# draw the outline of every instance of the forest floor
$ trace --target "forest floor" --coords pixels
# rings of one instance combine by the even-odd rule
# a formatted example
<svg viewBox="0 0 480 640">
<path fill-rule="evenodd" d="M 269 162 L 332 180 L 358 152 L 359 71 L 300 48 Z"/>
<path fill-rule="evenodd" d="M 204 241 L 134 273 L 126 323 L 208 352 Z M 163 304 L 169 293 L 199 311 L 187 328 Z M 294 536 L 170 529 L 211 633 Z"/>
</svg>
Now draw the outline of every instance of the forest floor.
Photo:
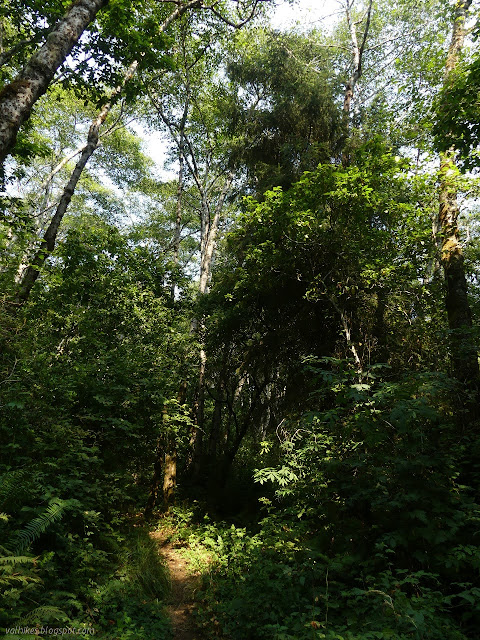
<svg viewBox="0 0 480 640">
<path fill-rule="evenodd" d="M 193 571 L 188 560 L 182 552 L 182 547 L 170 540 L 170 532 L 167 528 L 149 533 L 158 544 L 160 553 L 163 557 L 169 570 L 171 585 L 170 596 L 166 604 L 167 612 L 170 618 L 173 630 L 173 640 L 199 640 L 202 636 L 195 623 L 192 613 L 195 607 L 194 594 L 199 582 L 200 571 Z"/>
</svg>

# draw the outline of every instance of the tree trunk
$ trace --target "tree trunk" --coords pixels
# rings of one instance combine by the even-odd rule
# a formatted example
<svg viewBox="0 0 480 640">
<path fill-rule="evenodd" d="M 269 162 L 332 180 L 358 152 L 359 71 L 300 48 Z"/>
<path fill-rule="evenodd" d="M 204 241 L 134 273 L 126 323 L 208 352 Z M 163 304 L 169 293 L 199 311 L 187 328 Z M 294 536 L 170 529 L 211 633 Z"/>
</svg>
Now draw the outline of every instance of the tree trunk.
<svg viewBox="0 0 480 640">
<path fill-rule="evenodd" d="M 344 7 L 351 41 L 352 59 L 353 67 L 352 72 L 346 84 L 345 88 L 343 108 L 343 118 L 345 130 L 348 133 L 350 122 L 351 103 L 354 96 L 356 85 L 362 74 L 362 67 L 363 55 L 370 25 L 373 0 L 369 1 L 368 9 L 366 15 L 366 22 L 361 44 L 358 43 L 357 27 L 363 20 L 364 18 L 357 22 L 353 21 L 352 10 L 355 0 L 345 0 Z M 342 153 L 342 166 L 347 167 L 350 163 L 350 158 L 345 150 Z"/>
<path fill-rule="evenodd" d="M 212 421 L 212 425 L 209 436 L 207 454 L 209 463 L 213 466 L 216 458 L 219 438 L 220 438 L 222 417 L 222 386 L 217 392 L 221 395 L 215 398 L 214 411 Z"/>
<path fill-rule="evenodd" d="M 176 484 L 177 468 L 177 453 L 176 448 L 174 445 L 165 455 L 165 459 L 163 483 L 163 501 L 165 510 L 167 511 L 174 500 Z"/>
<path fill-rule="evenodd" d="M 387 336 L 385 318 L 385 314 L 387 306 L 387 295 L 385 290 L 380 284 L 376 290 L 376 303 L 373 327 L 373 338 L 376 342 L 374 350 L 375 356 L 375 362 L 380 363 L 387 363 L 389 355 L 388 352 Z"/>
<path fill-rule="evenodd" d="M 21 126 L 28 118 L 35 102 L 45 93 L 57 70 L 66 59 L 78 41 L 83 32 L 100 10 L 108 4 L 109 0 L 75 0 L 67 12 L 49 35 L 46 42 L 30 59 L 26 66 L 13 82 L 3 88 L 0 94 L 0 167 L 14 146 L 18 132 Z M 171 23 L 179 18 L 188 10 L 202 6 L 202 0 L 191 0 L 183 5 L 178 6 L 162 24 L 157 32 L 163 33 Z"/>
<path fill-rule="evenodd" d="M 108 4 L 108 0 L 76 0 L 49 35 L 46 42 L 30 59 L 26 66 L 13 82 L 3 88 L 0 94 L 0 163 L 1 165 L 14 146 L 18 132 L 21 126 L 28 118 L 35 102 L 45 93 L 57 70 L 66 59 L 79 39 L 84 30 L 95 17 L 100 10 Z"/>
<path fill-rule="evenodd" d="M 201 247 L 201 267 L 199 287 L 199 295 L 205 295 L 208 291 L 208 284 L 211 276 L 213 259 L 219 222 L 226 198 L 233 180 L 233 174 L 230 174 L 227 179 L 223 188 L 212 220 L 210 220 L 210 209 L 208 205 L 205 192 L 202 192 L 202 215 L 201 226 L 202 230 Z M 197 390 L 197 400 L 195 409 L 196 427 L 193 437 L 193 455 L 192 472 L 194 478 L 198 478 L 202 466 L 204 423 L 205 376 L 207 357 L 203 346 L 200 351 L 200 363 L 199 378 Z M 196 324 L 197 329 L 203 325 L 202 321 L 197 319 Z"/>
<path fill-rule="evenodd" d="M 90 127 L 86 144 L 67 185 L 64 190 L 54 215 L 46 231 L 40 246 L 30 264 L 25 271 L 18 290 L 16 299 L 19 304 L 24 303 L 28 298 L 32 289 L 47 258 L 54 250 L 59 228 L 70 202 L 82 173 L 88 161 L 98 147 L 100 128 L 105 121 L 110 111 L 112 104 L 110 100 L 102 109 L 97 117 L 92 123 Z M 138 64 L 135 60 L 125 74 L 123 84 L 114 90 L 112 97 L 120 92 L 122 88 L 133 76 Z"/>
<path fill-rule="evenodd" d="M 184 166 L 185 162 L 184 154 L 185 152 L 185 129 L 186 121 L 188 116 L 189 104 L 188 99 L 185 104 L 181 121 L 179 126 L 178 145 L 178 156 L 179 164 L 177 190 L 176 214 L 173 249 L 173 261 L 175 268 L 178 265 L 181 239 L 181 227 L 183 211 Z M 171 294 L 173 300 L 175 297 L 175 284 L 176 276 L 174 273 L 174 278 L 172 284 Z"/>
<path fill-rule="evenodd" d="M 150 491 L 144 512 L 145 519 L 148 519 L 152 516 L 153 510 L 157 504 L 158 500 L 158 489 L 164 473 L 163 464 L 162 447 L 160 438 L 155 452 L 154 471 L 150 487 Z"/>
<path fill-rule="evenodd" d="M 177 189 L 176 215 L 173 254 L 173 260 L 175 265 L 177 265 L 179 260 L 179 253 L 181 237 L 182 208 L 183 190 L 184 159 L 183 139 L 184 134 L 182 129 L 180 132 L 179 157 L 179 165 Z"/>
<path fill-rule="evenodd" d="M 445 302 L 449 327 L 451 334 L 452 363 L 455 377 L 461 381 L 466 383 L 478 380 L 479 369 L 477 349 L 471 334 L 472 321 L 470 307 L 467 294 L 467 282 L 465 274 L 463 251 L 460 242 L 458 226 L 459 207 L 457 197 L 456 177 L 458 173 L 455 161 L 456 150 L 452 148 L 440 156 L 440 174 L 438 227 L 442 235 L 441 261 L 445 277 L 446 295 Z M 452 72 L 458 64 L 465 39 L 465 22 L 467 12 L 471 4 L 471 0 L 459 0 L 456 7 L 452 37 L 446 63 L 444 84 L 448 84 Z"/>
<path fill-rule="evenodd" d="M 16 297 L 17 303 L 23 303 L 27 300 L 45 262 L 47 258 L 54 250 L 57 236 L 60 225 L 65 214 L 86 163 L 94 152 L 98 144 L 98 127 L 92 124 L 89 132 L 87 145 L 81 156 L 63 193 L 54 215 L 46 231 L 40 246 L 23 275 Z"/>
<path fill-rule="evenodd" d="M 64 190 L 56 211 L 45 234 L 41 244 L 29 266 L 26 270 L 22 278 L 16 298 L 19 303 L 25 302 L 28 298 L 48 255 L 54 250 L 56 239 L 61 222 L 64 216 L 86 164 L 98 146 L 99 142 L 99 131 L 106 119 L 111 109 L 113 99 L 119 95 L 124 87 L 133 77 L 138 66 L 138 61 L 134 60 L 125 73 L 122 83 L 113 90 L 108 103 L 104 105 L 98 116 L 91 124 L 86 145 L 82 148 L 74 152 L 74 156 L 81 151 L 81 156 L 67 185 Z M 197 7 L 201 5 L 201 0 L 191 0 L 172 12 L 160 26 L 158 32 L 163 33 L 171 23 L 180 18 L 188 9 Z M 183 172 L 179 178 L 179 190 L 181 195 L 183 188 Z M 108 0 L 97 1 L 98 9 L 107 4 Z M 63 165 L 62 161 L 50 175 L 49 180 Z M 85 0 L 78 0 L 78 7 L 89 3 Z M 2 108 L 3 91 L 0 95 L 0 108 Z M 2 122 L 0 118 L 0 145 L 1 143 Z M 183 163 L 183 139 L 182 141 L 181 155 Z M 182 121 L 184 126 L 187 114 L 185 113 Z M 64 21 L 70 16 L 71 10 L 65 16 Z M 181 221 L 181 198 L 179 202 Z M 51 38 L 49 35 L 46 47 Z M 0 156 L 0 163 L 4 160 Z"/>
</svg>

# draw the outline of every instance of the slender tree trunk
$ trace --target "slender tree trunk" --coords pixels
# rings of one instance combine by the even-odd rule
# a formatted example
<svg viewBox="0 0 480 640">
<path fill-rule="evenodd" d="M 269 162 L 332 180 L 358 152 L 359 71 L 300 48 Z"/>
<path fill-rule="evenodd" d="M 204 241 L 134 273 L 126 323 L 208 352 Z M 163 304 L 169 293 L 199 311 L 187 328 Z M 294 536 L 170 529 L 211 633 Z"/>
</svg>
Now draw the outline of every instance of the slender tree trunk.
<svg viewBox="0 0 480 640">
<path fill-rule="evenodd" d="M 189 104 L 188 99 L 185 104 L 181 121 L 179 126 L 178 145 L 178 156 L 179 164 L 177 188 L 176 214 L 173 249 L 173 261 L 175 268 L 178 265 L 181 239 L 181 229 L 183 210 L 184 169 L 185 161 L 184 155 L 185 151 L 185 129 L 186 121 L 188 116 Z M 172 283 L 172 300 L 175 296 L 175 279 Z"/>
<path fill-rule="evenodd" d="M 352 10 L 354 4 L 354 0 L 345 0 L 344 8 L 350 35 L 352 55 L 352 72 L 347 82 L 345 87 L 343 109 L 343 118 L 345 130 L 347 134 L 350 126 L 350 119 L 351 105 L 354 95 L 356 86 L 362 74 L 362 69 L 363 55 L 368 35 L 370 24 L 373 0 L 369 1 L 367 12 L 365 17 L 358 21 L 353 21 Z M 362 23 L 365 18 L 366 21 L 362 39 L 360 44 L 357 33 L 357 26 Z M 345 150 L 342 153 L 342 163 L 344 167 L 349 166 L 351 160 Z"/>
<path fill-rule="evenodd" d="M 457 197 L 456 177 L 458 173 L 455 160 L 456 153 L 454 147 L 440 155 L 440 174 L 438 227 L 442 235 L 441 262 L 445 277 L 446 295 L 445 302 L 449 327 L 451 334 L 452 363 L 455 376 L 460 380 L 467 383 L 478 380 L 479 373 L 477 348 L 471 335 L 472 319 L 467 293 L 467 282 L 465 274 L 463 250 L 460 242 L 458 224 L 459 209 Z M 451 74 L 458 64 L 465 39 L 465 25 L 466 15 L 472 0 L 459 0 L 456 6 L 452 37 L 448 53 L 445 70 L 445 85 L 450 81 Z"/>
<path fill-rule="evenodd" d="M 78 162 L 67 185 L 64 190 L 54 215 L 48 227 L 38 250 L 25 271 L 17 292 L 16 301 L 19 303 L 23 303 L 27 300 L 34 285 L 47 258 L 54 251 L 58 231 L 86 163 L 94 152 L 98 144 L 98 127 L 92 124 L 89 132 L 87 145 Z"/>
<path fill-rule="evenodd" d="M 35 102 L 45 93 L 57 70 L 66 59 L 85 29 L 95 17 L 100 10 L 108 4 L 108 0 L 76 0 L 48 36 L 46 42 L 30 59 L 22 71 L 13 82 L 3 88 L 0 94 L 0 162 L 1 165 L 14 146 L 19 128 L 28 118 Z"/>
<path fill-rule="evenodd" d="M 160 484 L 164 476 L 163 453 L 163 448 L 161 438 L 159 438 L 155 454 L 153 475 L 150 486 L 150 491 L 145 508 L 144 513 L 145 518 L 148 519 L 152 516 L 153 510 L 156 506 L 158 501 L 158 493 Z"/>
<path fill-rule="evenodd" d="M 215 399 L 214 412 L 213 414 L 212 425 L 209 436 L 208 445 L 208 457 L 209 463 L 213 466 L 216 457 L 219 438 L 220 437 L 222 417 L 222 409 L 223 401 L 222 403 L 223 391 L 222 384 L 220 383 L 217 393 L 219 394 Z"/>
<path fill-rule="evenodd" d="M 165 406 L 162 412 L 162 422 L 155 452 L 154 469 L 153 475 L 150 486 L 150 491 L 144 514 L 147 519 L 152 515 L 154 508 L 160 503 L 160 485 L 162 488 L 162 494 L 161 494 L 164 510 L 168 511 L 169 507 L 173 504 L 175 497 L 177 474 L 177 454 L 176 435 L 172 430 L 168 430 L 167 421 L 167 409 Z M 187 388 L 186 380 L 180 386 L 177 398 L 179 408 L 185 404 Z"/>
<path fill-rule="evenodd" d="M 167 444 L 165 455 L 165 465 L 163 481 L 163 501 L 164 507 L 167 511 L 175 499 L 175 495 L 177 476 L 177 440 L 175 434 L 170 434 Z M 180 409 L 185 404 L 187 391 L 187 384 L 185 380 L 181 383 L 177 398 Z"/>
<path fill-rule="evenodd" d="M 346 9 L 346 15 L 351 41 L 353 69 L 345 87 L 343 111 L 347 127 L 351 108 L 351 103 L 353 98 L 356 85 L 362 74 L 362 62 L 359 44 L 358 43 L 356 24 L 352 19 L 351 12 L 351 4 L 347 0 Z"/>
<path fill-rule="evenodd" d="M 14 81 L 2 89 L 0 93 L 0 168 L 14 146 L 18 132 L 21 126 L 28 118 L 35 103 L 46 91 L 56 72 L 66 59 L 78 41 L 83 32 L 96 16 L 98 12 L 108 4 L 109 0 L 75 0 L 66 13 L 49 35 L 45 44 L 32 56 L 27 64 Z M 159 33 L 163 33 L 169 25 L 190 9 L 201 7 L 203 0 L 191 0 L 176 8 L 159 28 Z"/>
<path fill-rule="evenodd" d="M 346 311 L 342 307 L 337 298 L 334 294 L 329 294 L 328 297 L 333 306 L 339 315 L 348 349 L 351 351 L 359 378 L 361 379 L 363 375 L 363 366 L 355 343 L 351 335 L 351 331 L 350 320 Z"/>
<path fill-rule="evenodd" d="M 193 146 L 185 130 L 188 107 L 186 103 L 181 123 L 177 123 L 169 118 L 161 103 L 152 92 L 149 96 L 159 115 L 169 131 L 176 145 L 183 163 L 181 167 L 183 181 L 183 169 L 186 167 L 196 186 L 200 197 L 200 261 L 199 294 L 201 296 L 207 293 L 211 274 L 219 223 L 227 195 L 233 181 L 233 174 L 228 175 L 215 207 L 212 212 L 210 190 L 216 179 L 209 186 L 209 180 L 211 168 L 211 158 L 207 157 L 200 169 Z M 194 425 L 190 441 L 192 453 L 189 465 L 193 481 L 197 480 L 202 470 L 204 439 L 205 380 L 207 357 L 203 346 L 201 345 L 198 381 L 193 409 Z M 191 324 L 191 334 L 203 335 L 203 325 L 202 318 L 194 317 Z M 177 217 L 176 234 L 174 240 L 174 257 L 179 236 L 181 217 L 181 206 L 177 210 Z M 187 96 L 190 92 L 189 75 L 189 70 L 185 61 Z M 177 208 L 179 200 L 177 197 Z"/>
<path fill-rule="evenodd" d="M 26 270 L 19 287 L 16 300 L 21 304 L 27 300 L 43 265 L 49 254 L 54 250 L 56 239 L 61 222 L 65 214 L 81 175 L 88 161 L 98 146 L 100 129 L 110 112 L 113 100 L 119 95 L 124 87 L 133 77 L 138 66 L 138 61 L 134 60 L 125 73 L 122 83 L 113 90 L 108 103 L 104 105 L 98 116 L 91 124 L 87 141 L 70 179 L 64 190 L 56 211 L 45 234 L 41 244 L 30 265 Z M 170 24 L 182 16 L 187 10 L 201 5 L 201 0 L 192 0 L 179 7 L 169 15 L 159 28 L 159 33 L 163 33 Z M 96 2 L 102 6 L 107 4 L 108 0 L 104 0 L 100 3 Z M 78 5 L 82 5 L 87 0 L 78 0 Z M 0 144 L 1 142 L 1 118 L 0 120 Z M 2 104 L 2 98 L 0 94 L 0 109 Z"/>
<path fill-rule="evenodd" d="M 177 471 L 177 451 L 174 443 L 174 446 L 169 448 L 165 455 L 165 460 L 163 482 L 163 500 L 165 509 L 167 512 L 174 499 L 175 495 Z"/>
<path fill-rule="evenodd" d="M 233 174 L 230 174 L 227 179 L 223 188 L 212 220 L 210 220 L 210 210 L 207 205 L 206 194 L 202 192 L 202 219 L 201 223 L 203 235 L 201 239 L 201 267 L 199 287 L 199 292 L 201 296 L 208 292 L 208 284 L 211 276 L 213 259 L 220 218 L 225 202 L 226 197 L 231 187 L 233 180 Z M 203 345 L 200 351 L 200 365 L 197 392 L 197 398 L 195 410 L 196 424 L 193 440 L 193 461 L 192 470 L 194 478 L 198 478 L 202 466 L 204 425 L 205 385 L 205 377 L 207 357 Z M 197 321 L 197 326 L 203 327 L 203 323 Z"/>
<path fill-rule="evenodd" d="M 387 302 L 386 291 L 382 286 L 378 286 L 376 292 L 376 303 L 373 328 L 373 338 L 376 339 L 375 352 L 375 361 L 381 363 L 386 363 L 389 357 L 388 352 L 387 336 L 385 320 L 385 314 L 387 306 Z"/>
<path fill-rule="evenodd" d="M 183 138 L 184 136 L 183 130 L 180 133 L 179 160 L 178 182 L 177 187 L 176 215 L 173 252 L 173 260 L 175 265 L 177 265 L 179 260 L 179 253 L 181 238 L 182 207 L 183 193 L 184 158 Z"/>
<path fill-rule="evenodd" d="M 16 296 L 17 302 L 22 303 L 27 300 L 43 266 L 48 256 L 53 252 L 61 223 L 66 212 L 86 164 L 97 148 L 99 143 L 99 134 L 100 128 L 105 121 L 110 111 L 112 104 L 110 100 L 102 109 L 97 117 L 90 126 L 86 145 L 64 190 L 54 215 L 46 231 L 40 246 L 30 264 L 25 271 Z M 133 77 L 138 63 L 134 61 L 125 74 L 123 84 L 114 90 L 113 95 L 117 95 L 125 84 Z"/>
</svg>

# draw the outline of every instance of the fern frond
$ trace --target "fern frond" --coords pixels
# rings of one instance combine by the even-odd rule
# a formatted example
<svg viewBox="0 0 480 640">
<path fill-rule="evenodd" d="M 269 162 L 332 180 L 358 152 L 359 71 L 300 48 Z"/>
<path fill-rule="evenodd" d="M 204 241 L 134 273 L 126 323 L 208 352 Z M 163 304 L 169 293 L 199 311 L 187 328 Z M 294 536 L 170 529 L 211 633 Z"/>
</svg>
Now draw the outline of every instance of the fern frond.
<svg viewBox="0 0 480 640">
<path fill-rule="evenodd" d="M 30 480 L 31 472 L 29 473 L 28 469 L 23 468 L 21 469 L 17 469 L 3 474 L 0 478 L 0 507 L 4 507 L 8 502 L 13 501 L 20 496 L 24 494 L 27 488 L 27 485 Z"/>
<path fill-rule="evenodd" d="M 40 583 L 42 582 L 41 578 L 35 576 L 25 575 L 9 575 L 5 577 L 0 576 L 0 593 L 1 591 L 3 596 L 6 588 L 11 588 L 15 585 L 27 587 L 26 586 L 33 583 Z"/>
<path fill-rule="evenodd" d="M 42 606 L 31 611 L 26 615 L 22 619 L 18 624 L 18 626 L 28 626 L 37 623 L 42 623 L 49 620 L 66 621 L 68 620 L 68 615 L 63 611 L 57 607 L 47 606 Z"/>
<path fill-rule="evenodd" d="M 68 502 L 58 499 L 54 499 L 50 503 L 45 512 L 28 523 L 22 531 L 20 531 L 9 546 L 13 549 L 13 554 L 18 555 L 22 553 L 54 522 L 61 518 L 65 510 L 69 506 Z"/>
<path fill-rule="evenodd" d="M 13 566 L 19 564 L 25 564 L 34 563 L 35 558 L 26 556 L 9 555 L 5 556 L 0 556 L 0 565 L 9 565 Z"/>
</svg>

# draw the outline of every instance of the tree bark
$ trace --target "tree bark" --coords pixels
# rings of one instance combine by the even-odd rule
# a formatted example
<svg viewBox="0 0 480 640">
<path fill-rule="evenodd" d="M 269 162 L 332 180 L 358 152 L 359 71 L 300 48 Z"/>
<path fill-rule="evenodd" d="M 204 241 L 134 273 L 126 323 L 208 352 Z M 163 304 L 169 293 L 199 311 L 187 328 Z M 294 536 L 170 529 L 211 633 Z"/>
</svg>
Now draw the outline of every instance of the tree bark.
<svg viewBox="0 0 480 640">
<path fill-rule="evenodd" d="M 22 71 L 13 82 L 3 88 L 0 94 L 0 163 L 1 165 L 14 146 L 18 132 L 21 126 L 28 118 L 35 102 L 45 93 L 57 70 L 66 59 L 78 41 L 84 30 L 95 17 L 100 10 L 108 4 L 108 0 L 76 0 L 49 35 L 45 43 L 30 59 Z"/>
<path fill-rule="evenodd" d="M 0 166 L 11 151 L 15 143 L 18 132 L 21 126 L 28 118 L 34 104 L 46 91 L 56 72 L 75 46 L 83 32 L 96 16 L 100 10 L 108 4 L 109 0 L 75 0 L 66 13 L 49 35 L 46 42 L 30 59 L 26 66 L 13 82 L 3 88 L 0 94 Z M 177 7 L 159 28 L 159 33 L 163 33 L 171 23 L 179 18 L 189 9 L 201 7 L 203 0 L 191 0 Z"/>
<path fill-rule="evenodd" d="M 385 290 L 380 284 L 376 291 L 376 302 L 373 326 L 373 337 L 376 341 L 375 348 L 375 362 L 380 363 L 387 363 L 388 359 L 388 351 L 387 336 L 385 318 L 385 314 L 387 306 L 387 295 Z"/>
<path fill-rule="evenodd" d="M 154 508 L 159 505 L 160 493 L 160 485 L 162 488 L 162 498 L 164 511 L 168 511 L 169 507 L 174 502 L 175 496 L 177 473 L 177 456 L 176 435 L 174 431 L 168 429 L 167 420 L 167 409 L 165 405 L 162 412 L 162 422 L 155 452 L 154 471 L 150 487 L 150 492 L 147 501 L 144 513 L 146 518 L 151 517 Z M 178 405 L 180 408 L 185 404 L 187 388 L 186 381 L 182 381 L 177 397 Z"/>
<path fill-rule="evenodd" d="M 183 191 L 184 160 L 184 141 L 183 143 L 184 134 L 183 129 L 181 129 L 179 139 L 180 139 L 179 146 L 179 165 L 177 190 L 176 215 L 173 254 L 173 260 L 175 265 L 177 265 L 179 260 L 179 253 L 181 238 L 182 207 Z"/>
<path fill-rule="evenodd" d="M 210 280 L 219 224 L 225 201 L 233 181 L 233 173 L 227 175 L 215 205 L 211 204 L 216 195 L 214 188 L 219 179 L 223 178 L 222 173 L 210 179 L 212 167 L 211 154 L 207 154 L 201 163 L 189 135 L 185 132 L 185 128 L 191 89 L 189 73 L 193 65 L 189 66 L 184 56 L 185 85 L 187 97 L 182 118 L 179 122 L 168 116 L 160 100 L 158 100 L 154 92 L 150 92 L 151 101 L 175 142 L 181 162 L 179 169 L 179 186 L 183 180 L 185 168 L 193 180 L 198 191 L 200 208 L 200 268 L 198 290 L 200 297 L 207 293 Z M 201 344 L 199 354 L 200 358 L 198 378 L 193 409 L 194 427 L 191 434 L 190 442 L 192 451 L 189 466 L 193 482 L 197 480 L 202 470 L 202 462 L 204 455 L 204 427 L 205 383 L 207 356 Z M 177 220 L 174 241 L 174 263 L 178 256 L 178 247 L 180 240 L 181 203 L 180 188 L 177 197 Z M 191 334 L 203 335 L 202 317 L 193 317 L 191 325 Z"/>
<path fill-rule="evenodd" d="M 453 147 L 440 155 L 440 174 L 438 226 L 442 236 L 441 261 L 445 277 L 446 294 L 445 301 L 449 328 L 451 332 L 452 365 L 455 377 L 465 383 L 478 381 L 479 370 L 478 363 L 478 351 L 471 334 L 472 323 L 471 312 L 467 292 L 467 282 L 465 273 L 463 252 L 460 241 L 458 225 L 459 208 L 457 197 L 456 177 L 458 173 L 455 159 L 456 152 Z M 448 84 L 451 76 L 459 61 L 466 33 L 465 24 L 466 16 L 472 0 L 459 0 L 456 6 L 452 37 L 446 61 L 444 84 Z"/>
<path fill-rule="evenodd" d="M 166 452 L 165 459 L 163 485 L 163 498 L 165 511 L 167 511 L 174 500 L 176 486 L 177 466 L 177 453 L 175 445 L 171 450 Z"/>
<path fill-rule="evenodd" d="M 27 300 L 45 262 L 47 258 L 54 250 L 58 231 L 86 163 L 94 152 L 98 145 L 98 127 L 92 122 L 89 132 L 87 145 L 77 163 L 70 179 L 64 190 L 54 215 L 48 227 L 38 250 L 25 271 L 19 287 L 16 299 L 17 303 L 23 303 Z"/>
<path fill-rule="evenodd" d="M 233 174 L 229 174 L 221 193 L 219 200 L 215 209 L 215 213 L 213 219 L 209 221 L 209 214 L 210 212 L 208 207 L 202 207 L 202 215 L 206 217 L 202 222 L 202 229 L 204 233 L 202 240 L 201 271 L 200 276 L 199 291 L 201 295 L 205 294 L 208 290 L 208 284 L 211 276 L 212 264 L 220 218 L 225 202 L 226 197 L 231 187 L 233 180 Z"/>
<path fill-rule="evenodd" d="M 199 287 L 199 295 L 205 295 L 208 291 L 208 286 L 212 271 L 212 265 L 219 223 L 225 200 L 233 181 L 233 174 L 230 174 L 227 179 L 220 195 L 213 217 L 210 221 L 210 208 L 207 201 L 205 192 L 201 192 L 202 202 L 202 218 L 201 225 L 202 229 L 201 248 L 201 267 Z M 205 377 L 207 357 L 202 345 L 200 352 L 200 366 L 197 390 L 197 398 L 195 410 L 196 428 L 193 437 L 193 458 L 192 467 L 193 477 L 197 478 L 201 469 L 201 461 L 203 452 L 204 417 L 205 395 Z M 198 332 L 198 326 L 202 327 L 202 320 L 196 323 Z"/>
</svg>

